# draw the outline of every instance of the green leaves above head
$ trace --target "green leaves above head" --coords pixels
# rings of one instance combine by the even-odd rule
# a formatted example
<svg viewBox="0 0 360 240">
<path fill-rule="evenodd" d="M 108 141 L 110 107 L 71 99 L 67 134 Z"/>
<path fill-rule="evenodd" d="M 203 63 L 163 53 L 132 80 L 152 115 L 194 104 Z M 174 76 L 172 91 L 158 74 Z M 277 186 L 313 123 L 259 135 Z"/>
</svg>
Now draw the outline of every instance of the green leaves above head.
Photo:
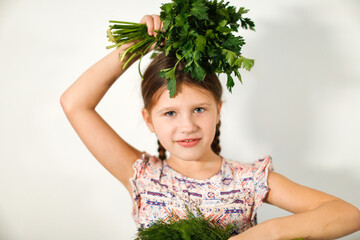
<svg viewBox="0 0 360 240">
<path fill-rule="evenodd" d="M 175 76 L 176 66 L 172 68 L 170 68 L 164 69 L 160 71 L 159 76 L 168 80 L 167 87 L 170 93 L 170 97 L 173 98 L 176 93 L 176 78 Z"/>
<path fill-rule="evenodd" d="M 201 67 L 197 61 L 194 61 L 195 65 L 193 65 L 193 68 L 191 72 L 191 76 L 196 80 L 199 81 L 203 81 L 206 75 L 206 71 Z"/>
<path fill-rule="evenodd" d="M 255 24 L 248 18 L 243 18 L 243 15 L 250 11 L 242 7 L 238 10 L 227 2 L 214 0 L 213 1 L 201 0 L 173 0 L 172 3 L 163 4 L 160 16 L 166 27 L 164 34 L 166 39 L 164 47 L 166 50 L 166 54 L 176 53 L 177 57 L 186 63 L 184 72 L 190 72 L 195 81 L 202 81 L 207 73 L 226 73 L 228 77 L 227 84 L 227 88 L 231 91 L 234 85 L 234 81 L 231 75 L 233 72 L 241 82 L 241 78 L 238 68 L 244 68 L 249 71 L 254 64 L 254 60 L 248 59 L 241 55 L 242 48 L 245 44 L 243 37 L 234 35 L 233 32 L 237 32 L 241 28 L 254 30 Z"/>
<path fill-rule="evenodd" d="M 240 56 L 238 66 L 244 68 L 249 71 L 250 71 L 254 64 L 254 60 L 252 59 L 248 59 L 244 57 Z"/>
<path fill-rule="evenodd" d="M 208 20 L 208 6 L 207 6 L 205 1 L 199 0 L 195 0 L 190 4 L 191 6 L 190 12 L 190 16 L 194 16 L 195 17 L 199 20 Z"/>
<path fill-rule="evenodd" d="M 231 75 L 233 74 L 242 82 L 239 70 L 241 68 L 249 70 L 254 66 L 254 60 L 246 58 L 241 54 L 242 47 L 246 44 L 243 37 L 233 35 L 240 29 L 247 29 L 254 30 L 255 25 L 250 18 L 243 17 L 249 10 L 241 6 L 238 10 L 233 6 L 229 6 L 229 2 L 214 0 L 173 0 L 169 3 L 163 4 L 161 7 L 160 17 L 163 22 L 163 30 L 159 31 L 156 37 L 148 37 L 145 24 L 140 24 L 111 21 L 118 24 L 109 27 L 108 34 L 109 41 L 116 43 L 110 47 L 118 47 L 127 42 L 135 40 L 142 42 L 132 46 L 132 49 L 125 54 L 142 54 L 156 41 L 157 50 L 164 51 L 166 55 L 170 54 L 176 56 L 178 60 L 185 63 L 184 71 L 189 72 L 195 81 L 203 81 L 207 73 L 223 73 L 227 74 L 227 88 L 231 91 L 235 83 Z M 175 68 L 162 70 L 160 75 L 167 79 L 171 98 L 175 95 L 176 89 Z"/>
<path fill-rule="evenodd" d="M 205 50 L 206 42 L 206 38 L 204 36 L 200 35 L 198 35 L 195 41 L 195 50 L 197 51 L 204 52 Z"/>
</svg>

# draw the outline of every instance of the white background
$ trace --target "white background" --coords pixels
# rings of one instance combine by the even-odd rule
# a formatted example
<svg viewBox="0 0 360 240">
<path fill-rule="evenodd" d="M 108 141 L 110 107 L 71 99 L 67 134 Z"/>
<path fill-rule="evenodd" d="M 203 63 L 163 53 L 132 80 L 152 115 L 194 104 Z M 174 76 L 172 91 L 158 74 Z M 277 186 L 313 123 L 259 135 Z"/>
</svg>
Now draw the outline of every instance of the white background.
<svg viewBox="0 0 360 240">
<path fill-rule="evenodd" d="M 31 0 L 0 0 L 0 146 L 1 150 L 0 181 L 0 240 L 90 240 L 133 239 L 137 230 L 131 216 L 131 199 L 123 186 L 99 164 L 84 146 L 67 121 L 59 102 L 60 95 L 91 65 L 110 52 L 104 48 L 108 45 L 106 34 L 109 19 L 139 22 L 143 14 L 158 13 L 163 0 L 108 0 L 96 1 L 74 0 Z M 304 0 L 242 1 L 232 0 L 230 5 L 243 6 L 252 10 L 247 14 L 256 22 L 256 32 L 242 31 L 247 43 L 243 49 L 243 56 L 256 59 L 256 65 L 250 73 L 242 71 L 244 85 L 236 83 L 232 96 L 225 91 L 221 135 L 222 155 L 228 158 L 247 162 L 251 162 L 268 154 L 272 156 L 277 171 L 297 182 L 332 194 L 360 207 L 360 140 L 360 2 L 356 0 Z M 116 82 L 101 102 L 97 109 L 108 123 L 127 140 L 138 148 L 156 154 L 155 137 L 147 130 L 140 113 L 142 105 L 139 88 L 140 80 L 136 64 Z M 289 214 L 274 207 L 264 205 L 259 212 L 259 221 Z M 360 239 L 359 232 L 342 239 Z M 144 59 L 142 69 L 148 64 L 149 59 Z M 227 79 L 221 75 L 223 83 Z"/>
</svg>

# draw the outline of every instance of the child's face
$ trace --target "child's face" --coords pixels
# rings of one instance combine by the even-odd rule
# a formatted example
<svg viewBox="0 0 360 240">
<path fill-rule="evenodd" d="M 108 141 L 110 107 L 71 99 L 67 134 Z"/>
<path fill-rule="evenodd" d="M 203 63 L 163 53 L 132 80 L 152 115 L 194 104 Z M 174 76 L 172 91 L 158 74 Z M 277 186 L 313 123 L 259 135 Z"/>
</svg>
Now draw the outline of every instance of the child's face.
<svg viewBox="0 0 360 240">
<path fill-rule="evenodd" d="M 144 109 L 143 114 L 145 120 L 150 130 L 156 133 L 157 137 L 166 150 L 171 154 L 171 158 L 175 158 L 185 160 L 198 160 L 206 158 L 210 154 L 214 154 L 211 149 L 211 145 L 216 131 L 216 124 L 219 122 L 221 103 L 217 103 L 211 93 L 198 87 L 182 84 L 175 98 L 170 98 L 168 90 L 163 91 L 150 113 Z"/>
</svg>

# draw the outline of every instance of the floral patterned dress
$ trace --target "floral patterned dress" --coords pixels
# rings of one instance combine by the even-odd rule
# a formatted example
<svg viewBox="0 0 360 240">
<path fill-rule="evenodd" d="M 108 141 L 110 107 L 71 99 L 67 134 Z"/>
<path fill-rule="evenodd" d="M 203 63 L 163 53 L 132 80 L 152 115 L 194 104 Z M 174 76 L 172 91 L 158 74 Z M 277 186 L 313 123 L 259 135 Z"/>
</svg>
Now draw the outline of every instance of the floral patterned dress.
<svg viewBox="0 0 360 240">
<path fill-rule="evenodd" d="M 222 164 L 221 169 L 217 174 L 210 178 L 205 180 L 200 180 L 187 177 L 179 173 L 170 167 L 165 160 L 163 161 L 156 157 L 143 154 L 142 159 L 138 159 L 133 166 L 135 171 L 134 176 L 129 180 L 132 186 L 134 202 L 133 217 L 138 227 L 149 227 L 158 219 L 166 219 L 170 218 L 175 214 L 181 218 L 185 218 L 187 208 L 196 214 L 198 209 L 208 218 L 221 226 L 225 226 L 230 223 L 236 226 L 235 233 L 239 233 L 257 224 L 256 217 L 256 210 L 261 206 L 266 195 L 269 190 L 267 183 L 268 172 L 272 170 L 271 157 L 267 156 L 252 163 L 243 163 L 222 158 Z"/>
</svg>

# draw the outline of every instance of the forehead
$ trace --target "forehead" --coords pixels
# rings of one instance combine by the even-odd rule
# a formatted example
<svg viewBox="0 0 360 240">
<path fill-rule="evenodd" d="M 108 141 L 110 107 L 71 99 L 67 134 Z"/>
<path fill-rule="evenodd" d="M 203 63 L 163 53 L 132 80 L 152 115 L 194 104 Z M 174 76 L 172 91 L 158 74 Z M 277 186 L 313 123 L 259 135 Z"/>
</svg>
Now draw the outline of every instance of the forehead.
<svg viewBox="0 0 360 240">
<path fill-rule="evenodd" d="M 165 90 L 161 92 L 153 108 L 158 109 L 163 107 L 180 106 L 190 105 L 194 105 L 202 103 L 211 104 L 216 104 L 215 98 L 213 97 L 212 93 L 202 88 L 192 85 L 183 84 L 178 87 L 176 95 L 171 99 L 169 95 L 169 90 L 165 89 Z"/>
</svg>

